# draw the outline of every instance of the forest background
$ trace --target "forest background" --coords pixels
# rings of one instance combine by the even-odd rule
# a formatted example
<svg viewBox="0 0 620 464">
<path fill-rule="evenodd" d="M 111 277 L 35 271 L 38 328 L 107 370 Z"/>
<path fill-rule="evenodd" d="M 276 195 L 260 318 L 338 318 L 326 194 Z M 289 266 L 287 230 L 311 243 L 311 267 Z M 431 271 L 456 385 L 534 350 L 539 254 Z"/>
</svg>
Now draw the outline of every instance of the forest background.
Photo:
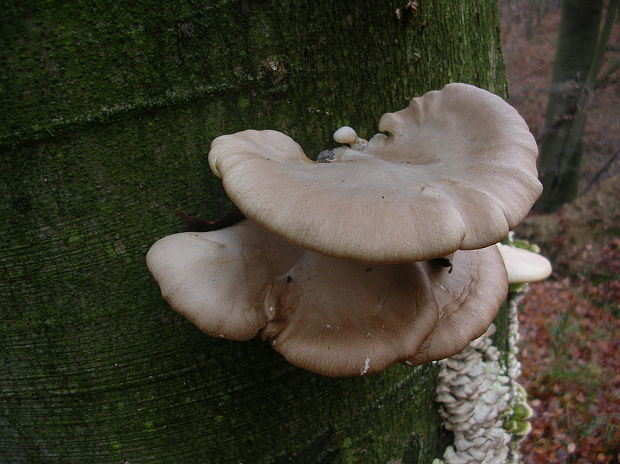
<svg viewBox="0 0 620 464">
<path fill-rule="evenodd" d="M 620 458 L 620 360 L 618 353 L 620 326 L 620 172 L 620 109 L 618 16 L 604 50 L 604 60 L 595 82 L 589 88 L 589 102 L 582 145 L 583 150 L 577 197 L 550 214 L 532 213 L 516 233 L 537 243 L 554 264 L 553 276 L 545 282 L 531 285 L 520 315 L 521 331 L 521 360 L 524 366 L 523 381 L 536 415 L 532 419 L 532 432 L 523 444 L 524 461 L 530 463 L 618 463 Z M 540 145 L 545 130 L 545 116 L 561 20 L 562 1 L 519 0 L 502 2 L 502 36 L 511 102 L 525 118 Z M 603 5 L 609 12 L 610 1 Z"/>
</svg>

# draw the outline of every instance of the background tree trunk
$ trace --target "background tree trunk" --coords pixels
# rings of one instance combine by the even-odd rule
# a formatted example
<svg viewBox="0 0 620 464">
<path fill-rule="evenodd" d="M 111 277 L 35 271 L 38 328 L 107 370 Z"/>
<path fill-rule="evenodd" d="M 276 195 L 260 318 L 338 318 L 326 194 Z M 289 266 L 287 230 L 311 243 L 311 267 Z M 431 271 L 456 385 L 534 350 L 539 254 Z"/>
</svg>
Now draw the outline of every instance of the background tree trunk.
<svg viewBox="0 0 620 464">
<path fill-rule="evenodd" d="M 441 454 L 449 438 L 443 430 L 434 400 L 437 366 L 428 365 L 413 369 L 397 366 L 371 378 L 328 379 L 294 368 L 261 341 L 239 343 L 207 337 L 167 306 L 145 267 L 144 256 L 153 241 L 182 229 L 174 209 L 216 218 L 229 204 L 208 168 L 206 155 L 213 137 L 249 128 L 282 130 L 297 140 L 310 155 L 332 145 L 331 132 L 346 123 L 363 136 L 372 136 L 381 113 L 402 109 L 410 98 L 453 81 L 470 82 L 505 96 L 497 2 L 486 0 L 424 0 L 410 20 L 396 21 L 393 11 L 406 3 L 366 0 L 336 2 L 267 0 L 206 2 L 137 0 L 76 2 L 15 1 L 3 3 L 1 56 L 0 259 L 2 323 L 0 327 L 0 463 L 134 463 L 385 462 L 392 460 L 427 463 Z"/>
<path fill-rule="evenodd" d="M 603 4 L 602 0 L 564 0 L 561 21 L 544 128 L 540 143 L 539 171 L 544 188 L 543 193 L 535 208 L 540 211 L 549 212 L 556 211 L 562 204 L 574 199 L 577 195 L 588 102 L 602 63 L 602 58 L 616 13 L 617 2 L 612 0 L 608 11 L 605 27 L 601 28 L 601 23 Z"/>
</svg>

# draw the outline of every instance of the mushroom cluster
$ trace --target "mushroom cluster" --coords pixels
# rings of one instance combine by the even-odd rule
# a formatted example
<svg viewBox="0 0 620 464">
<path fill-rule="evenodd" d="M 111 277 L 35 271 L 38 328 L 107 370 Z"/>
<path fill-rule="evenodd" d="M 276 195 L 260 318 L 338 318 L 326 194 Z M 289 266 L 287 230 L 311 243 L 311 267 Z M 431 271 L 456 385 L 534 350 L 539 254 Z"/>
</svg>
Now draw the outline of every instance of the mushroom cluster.
<svg viewBox="0 0 620 464">
<path fill-rule="evenodd" d="M 147 265 L 170 305 L 208 335 L 242 341 L 260 335 L 291 363 L 327 376 L 352 376 L 380 372 L 396 362 L 414 365 L 451 356 L 486 331 L 507 293 L 507 275 L 497 244 L 522 220 L 542 191 L 536 172 L 537 146 L 519 113 L 496 95 L 468 84 L 451 84 L 412 100 L 406 109 L 381 116 L 379 133 L 366 142 L 350 128 L 340 128 L 333 138 L 343 146 L 322 152 L 316 162 L 308 158 L 298 144 L 281 132 L 248 130 L 214 139 L 208 161 L 232 201 L 247 219 L 216 231 L 179 233 L 159 240 L 148 252 Z"/>
<path fill-rule="evenodd" d="M 508 299 L 508 342 L 506 359 L 502 359 L 502 354 L 492 342 L 491 336 L 496 329 L 493 323 L 483 336 L 473 341 L 461 352 L 447 359 L 441 360 L 435 399 L 441 405 L 440 414 L 444 419 L 444 427 L 454 434 L 453 444 L 447 447 L 441 459 L 435 459 L 432 464 L 483 464 L 487 463 L 518 464 L 521 460 L 519 445 L 532 428 L 528 420 L 532 415 L 532 410 L 527 403 L 527 394 L 517 379 L 521 372 L 521 365 L 517 358 L 518 326 L 517 306 L 524 295 L 523 291 L 511 292 Z"/>
</svg>

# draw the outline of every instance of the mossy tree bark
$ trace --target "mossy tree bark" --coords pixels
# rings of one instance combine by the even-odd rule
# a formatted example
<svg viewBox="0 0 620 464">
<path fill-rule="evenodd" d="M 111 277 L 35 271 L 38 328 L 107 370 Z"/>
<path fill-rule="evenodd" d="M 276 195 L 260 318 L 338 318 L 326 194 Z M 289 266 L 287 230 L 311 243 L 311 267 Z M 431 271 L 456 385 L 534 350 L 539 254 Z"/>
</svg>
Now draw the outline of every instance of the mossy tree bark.
<svg viewBox="0 0 620 464">
<path fill-rule="evenodd" d="M 113 2 L 4 2 L 2 21 L 0 200 L 2 323 L 0 327 L 0 462 L 23 463 L 258 462 L 428 462 L 441 454 L 448 437 L 442 429 L 433 396 L 437 370 L 432 364 L 414 369 L 397 366 L 371 378 L 327 379 L 292 367 L 261 341 L 239 343 L 209 338 L 168 308 L 145 267 L 144 255 L 154 240 L 181 230 L 174 208 L 214 218 L 229 206 L 217 180 L 209 173 L 206 156 L 213 137 L 249 128 L 282 130 L 293 137 L 312 155 L 331 145 L 330 132 L 344 124 L 352 125 L 363 136 L 373 135 L 380 114 L 404 107 L 410 98 L 453 81 L 470 82 L 505 96 L 505 83 L 498 31 L 498 10 L 495 0 L 424 0 L 415 15 L 397 22 L 393 11 L 404 3 L 367 0 L 337 2 L 264 0 L 219 2 L 128 0 Z"/>
</svg>

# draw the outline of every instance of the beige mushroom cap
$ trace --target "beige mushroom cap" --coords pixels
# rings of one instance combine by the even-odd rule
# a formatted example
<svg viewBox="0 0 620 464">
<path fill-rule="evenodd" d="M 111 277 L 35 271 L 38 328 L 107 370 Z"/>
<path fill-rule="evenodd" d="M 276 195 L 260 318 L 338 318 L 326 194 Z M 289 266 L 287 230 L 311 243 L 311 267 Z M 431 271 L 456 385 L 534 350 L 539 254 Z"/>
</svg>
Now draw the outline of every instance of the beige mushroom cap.
<svg viewBox="0 0 620 464">
<path fill-rule="evenodd" d="M 433 291 L 440 310 L 437 326 L 418 351 L 415 356 L 404 362 L 409 365 L 416 365 L 445 358 L 460 352 L 473 340 L 483 335 L 493 321 L 507 294 L 508 286 L 503 262 L 495 245 L 478 250 L 456 252 L 452 258 L 452 272 L 448 274 L 436 267 L 432 270 L 432 262 L 427 263 L 431 268 L 431 279 L 433 283 Z M 455 292 L 458 287 L 461 291 Z"/>
<path fill-rule="evenodd" d="M 277 240 L 272 243 L 265 240 L 264 234 L 248 234 L 245 227 L 234 227 L 208 232 L 189 232 L 170 235 L 159 240 L 149 250 L 146 257 L 147 267 L 159 285 L 163 296 L 172 308 L 209 335 L 234 340 L 247 340 L 253 338 L 266 323 L 266 315 L 256 309 L 256 302 L 248 295 L 256 296 L 265 291 L 270 278 L 268 265 L 242 268 L 247 259 L 251 262 L 269 258 L 271 252 L 276 252 Z"/>
<path fill-rule="evenodd" d="M 441 339 L 450 355 L 462 348 L 464 337 L 468 342 L 480 332 L 479 326 L 491 320 L 505 295 L 505 284 L 490 276 L 498 265 L 502 276 L 503 266 L 497 250 L 461 251 L 454 254 L 453 271 L 424 262 L 390 265 L 374 265 L 332 258 L 295 246 L 247 220 L 231 227 L 211 232 L 182 233 L 163 238 L 152 247 L 147 256 L 147 264 L 170 305 L 208 335 L 237 340 L 250 339 L 258 333 L 290 362 L 305 369 L 328 376 L 350 376 L 380 372 L 396 362 L 414 358 L 422 343 L 432 337 L 432 332 L 441 326 Z M 462 305 L 467 317 L 456 319 L 456 323 L 437 326 L 438 320 L 459 312 Z M 479 317 L 483 322 L 464 320 Z"/>
<path fill-rule="evenodd" d="M 498 243 L 497 246 L 502 256 L 506 268 L 509 284 L 517 284 L 533 282 L 537 282 L 545 279 L 551 275 L 552 269 L 550 261 L 541 255 L 528 250 Z"/>
<path fill-rule="evenodd" d="M 411 101 L 408 107 L 398 112 L 385 114 L 380 121 L 378 129 L 391 135 L 376 134 L 369 142 L 336 149 L 338 162 L 318 163 L 307 158 L 299 145 L 286 135 L 275 131 L 246 131 L 219 137 L 213 141 L 209 157 L 210 168 L 222 181 L 227 194 L 245 215 L 271 231 L 300 246 L 331 256 L 375 263 L 394 263 L 420 261 L 448 255 L 458 249 L 479 249 L 498 242 L 523 219 L 541 192 L 536 170 L 537 147 L 534 139 L 518 112 L 496 95 L 467 84 L 449 84 L 443 90 L 430 92 Z"/>
</svg>

